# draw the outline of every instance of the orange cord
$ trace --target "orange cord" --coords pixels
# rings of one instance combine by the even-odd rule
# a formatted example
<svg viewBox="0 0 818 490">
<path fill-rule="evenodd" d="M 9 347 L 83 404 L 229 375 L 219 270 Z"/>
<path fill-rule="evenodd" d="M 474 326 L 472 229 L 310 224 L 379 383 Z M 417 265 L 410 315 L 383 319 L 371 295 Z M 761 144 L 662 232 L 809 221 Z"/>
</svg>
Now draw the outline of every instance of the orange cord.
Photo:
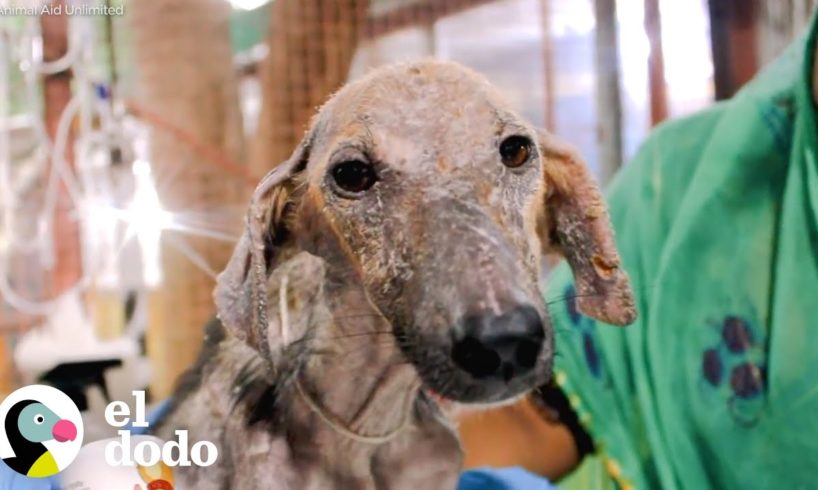
<svg viewBox="0 0 818 490">
<path fill-rule="evenodd" d="M 145 108 L 132 100 L 125 100 L 125 106 L 129 113 L 146 122 L 152 126 L 173 135 L 177 140 L 185 144 L 205 161 L 218 167 L 227 173 L 243 180 L 248 187 L 254 188 L 259 180 L 251 174 L 244 166 L 225 155 L 220 149 L 199 140 L 188 132 L 167 121 L 157 114 Z"/>
</svg>

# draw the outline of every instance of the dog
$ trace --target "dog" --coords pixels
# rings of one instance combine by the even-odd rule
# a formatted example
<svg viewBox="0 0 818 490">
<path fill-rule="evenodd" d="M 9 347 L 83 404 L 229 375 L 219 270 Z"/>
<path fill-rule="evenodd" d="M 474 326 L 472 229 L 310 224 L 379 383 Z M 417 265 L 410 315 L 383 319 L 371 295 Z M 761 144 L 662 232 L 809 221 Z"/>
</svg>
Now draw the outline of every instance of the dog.
<svg viewBox="0 0 818 490">
<path fill-rule="evenodd" d="M 205 468 L 177 468 L 178 480 L 187 489 L 453 489 L 456 485 L 462 457 L 455 430 L 441 407 L 449 403 L 486 405 L 513 401 L 550 378 L 554 348 L 552 326 L 538 283 L 543 253 L 561 253 L 574 272 L 579 310 L 611 324 L 629 324 L 637 315 L 627 274 L 621 269 L 605 205 L 587 169 L 572 149 L 518 117 L 483 77 L 455 63 L 423 61 L 380 68 L 341 89 L 321 108 L 292 156 L 265 175 L 251 199 L 245 230 L 213 293 L 219 317 L 208 329 L 202 355 L 180 383 L 170 409 L 153 431 L 169 439 L 177 428 L 190 430 L 190 440 L 212 440 L 221 451 L 216 464 Z"/>
</svg>

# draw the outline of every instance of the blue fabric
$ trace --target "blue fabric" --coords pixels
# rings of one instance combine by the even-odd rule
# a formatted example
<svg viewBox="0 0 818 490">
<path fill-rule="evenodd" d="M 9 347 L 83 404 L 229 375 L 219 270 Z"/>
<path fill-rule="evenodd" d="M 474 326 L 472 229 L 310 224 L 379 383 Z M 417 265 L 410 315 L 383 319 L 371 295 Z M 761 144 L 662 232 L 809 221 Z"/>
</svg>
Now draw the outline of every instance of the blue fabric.
<svg viewBox="0 0 818 490">
<path fill-rule="evenodd" d="M 58 481 L 56 477 L 46 478 L 32 478 L 21 475 L 7 466 L 4 462 L 0 461 L 0 490 L 59 490 Z"/>
<path fill-rule="evenodd" d="M 485 468 L 467 471 L 462 474 L 456 490 L 556 490 L 556 487 L 544 479 L 534 475 L 518 467 L 513 468 L 493 469 Z"/>
</svg>

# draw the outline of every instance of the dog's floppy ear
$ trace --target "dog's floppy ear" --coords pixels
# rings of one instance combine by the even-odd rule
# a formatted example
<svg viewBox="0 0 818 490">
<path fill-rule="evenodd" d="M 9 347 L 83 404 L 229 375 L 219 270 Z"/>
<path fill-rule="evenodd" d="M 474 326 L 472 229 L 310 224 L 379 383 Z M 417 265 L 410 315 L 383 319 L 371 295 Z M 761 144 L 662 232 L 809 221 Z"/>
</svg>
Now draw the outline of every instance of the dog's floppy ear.
<svg viewBox="0 0 818 490">
<path fill-rule="evenodd" d="M 576 285 L 576 305 L 586 315 L 611 324 L 626 325 L 633 322 L 636 317 L 633 295 L 627 275 L 621 267 L 605 203 L 598 188 L 584 163 L 573 149 L 546 132 L 539 132 L 539 146 L 543 159 L 546 182 L 545 210 L 539 223 L 540 236 L 546 252 L 558 252 L 566 258 L 573 272 Z"/>
<path fill-rule="evenodd" d="M 270 347 L 267 334 L 268 322 L 267 316 L 268 300 L 267 282 L 271 272 L 281 258 L 283 246 L 290 241 L 288 219 L 294 208 L 293 193 L 296 186 L 294 177 L 306 167 L 309 151 L 309 138 L 305 138 L 289 159 L 275 167 L 263 177 L 253 194 L 246 218 L 245 229 L 225 269 L 218 277 L 214 297 L 219 318 L 230 332 L 259 351 L 265 359 L 270 359 Z"/>
</svg>

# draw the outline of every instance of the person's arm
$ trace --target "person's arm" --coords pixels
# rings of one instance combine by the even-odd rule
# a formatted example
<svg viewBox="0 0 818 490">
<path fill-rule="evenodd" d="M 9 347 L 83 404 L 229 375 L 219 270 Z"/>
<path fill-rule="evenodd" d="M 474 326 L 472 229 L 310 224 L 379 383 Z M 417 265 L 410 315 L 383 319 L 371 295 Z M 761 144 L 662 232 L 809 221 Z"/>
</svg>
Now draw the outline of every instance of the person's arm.
<svg viewBox="0 0 818 490">
<path fill-rule="evenodd" d="M 544 416 L 543 409 L 527 397 L 515 404 L 495 409 L 465 412 L 458 417 L 460 436 L 465 458 L 465 468 L 519 466 L 531 472 L 556 480 L 573 470 L 581 462 L 580 454 L 571 431 L 554 417 Z"/>
</svg>

